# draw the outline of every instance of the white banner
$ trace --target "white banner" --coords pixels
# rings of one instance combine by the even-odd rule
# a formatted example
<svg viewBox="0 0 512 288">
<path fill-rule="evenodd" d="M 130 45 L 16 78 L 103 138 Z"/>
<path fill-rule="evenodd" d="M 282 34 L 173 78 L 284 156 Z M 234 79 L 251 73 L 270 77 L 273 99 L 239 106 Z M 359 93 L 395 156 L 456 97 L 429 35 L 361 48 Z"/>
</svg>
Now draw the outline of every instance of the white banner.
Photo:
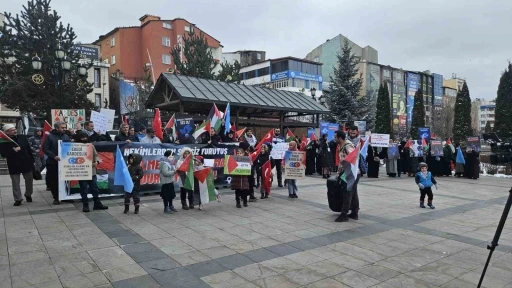
<svg viewBox="0 0 512 288">
<path fill-rule="evenodd" d="M 115 110 L 105 108 L 101 108 L 100 111 L 100 113 L 106 115 L 108 119 L 108 123 L 107 128 L 108 131 L 113 130 L 113 127 L 115 115 Z"/>
<path fill-rule="evenodd" d="M 90 119 L 94 124 L 94 130 L 100 134 L 106 134 L 107 129 L 108 131 L 109 120 L 107 115 L 95 111 L 91 111 L 91 115 Z"/>
<path fill-rule="evenodd" d="M 380 134 L 372 133 L 371 136 L 371 142 L 370 144 L 374 147 L 388 147 L 389 145 L 390 135 L 388 134 Z"/>
<path fill-rule="evenodd" d="M 272 147 L 271 154 L 272 159 L 283 159 L 286 151 L 288 150 L 289 144 L 289 143 L 284 142 L 282 143 L 274 143 Z"/>
</svg>

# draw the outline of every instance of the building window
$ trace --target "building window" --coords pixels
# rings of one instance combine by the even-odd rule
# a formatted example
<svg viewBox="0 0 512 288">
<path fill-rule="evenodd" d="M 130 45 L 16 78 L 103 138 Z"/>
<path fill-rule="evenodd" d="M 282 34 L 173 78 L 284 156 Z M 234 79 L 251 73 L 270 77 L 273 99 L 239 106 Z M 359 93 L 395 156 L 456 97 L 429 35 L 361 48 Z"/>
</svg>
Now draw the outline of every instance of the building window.
<svg viewBox="0 0 512 288">
<path fill-rule="evenodd" d="M 115 55 L 112 55 L 111 58 L 111 63 L 112 65 L 116 64 L 116 59 Z"/>
<path fill-rule="evenodd" d="M 319 61 L 320 63 L 319 58 L 320 57 L 315 57 L 313 60 L 313 61 L 318 63 Z"/>
<path fill-rule="evenodd" d="M 308 88 L 312 89 L 315 88 L 316 90 L 320 90 L 320 87 L 319 82 L 313 81 L 310 80 L 310 87 Z"/>
<path fill-rule="evenodd" d="M 261 60 L 261 54 L 259 53 L 257 53 L 257 60 Z"/>
<path fill-rule="evenodd" d="M 162 57 L 162 63 L 165 64 L 171 64 L 171 56 L 166 54 L 163 54 Z"/>
<path fill-rule="evenodd" d="M 94 88 L 101 88 L 101 76 L 100 69 L 98 68 L 94 68 Z"/>
<path fill-rule="evenodd" d="M 168 29 L 172 29 L 172 25 L 170 23 L 164 22 L 163 23 L 163 28 Z"/>
<path fill-rule="evenodd" d="M 256 70 L 251 70 L 253 71 L 248 71 L 247 74 L 247 79 L 257 78 L 256 77 Z"/>
<path fill-rule="evenodd" d="M 162 45 L 168 47 L 172 46 L 171 45 L 171 41 L 169 37 L 162 37 Z"/>
<path fill-rule="evenodd" d="M 265 68 L 258 69 L 258 76 L 264 76 L 269 75 L 270 70 L 269 67 L 265 67 Z"/>
<path fill-rule="evenodd" d="M 95 106 L 100 107 L 101 107 L 101 94 L 97 93 L 95 95 Z"/>
<path fill-rule="evenodd" d="M 186 32 L 190 32 L 192 33 L 194 32 L 194 28 L 190 25 L 186 25 L 184 28 L 184 29 Z"/>
<path fill-rule="evenodd" d="M 282 79 L 284 80 L 280 80 L 272 82 L 272 88 L 277 89 L 281 88 L 290 87 L 292 86 L 292 79 Z"/>
<path fill-rule="evenodd" d="M 294 79 L 294 87 L 301 88 L 306 88 L 306 81 L 301 79 Z"/>
<path fill-rule="evenodd" d="M 289 70 L 289 65 L 288 60 L 283 60 L 271 64 L 271 69 L 272 73 L 277 73 Z"/>
<path fill-rule="evenodd" d="M 110 43 L 111 47 L 115 46 L 115 39 L 113 36 L 110 41 Z"/>
</svg>

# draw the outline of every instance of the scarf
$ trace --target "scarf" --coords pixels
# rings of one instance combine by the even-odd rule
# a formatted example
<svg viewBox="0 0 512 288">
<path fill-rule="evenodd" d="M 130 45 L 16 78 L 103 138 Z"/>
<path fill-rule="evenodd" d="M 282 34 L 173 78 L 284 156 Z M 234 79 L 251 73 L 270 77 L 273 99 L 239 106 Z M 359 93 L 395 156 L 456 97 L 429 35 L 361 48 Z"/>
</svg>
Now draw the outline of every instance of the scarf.
<svg viewBox="0 0 512 288">
<path fill-rule="evenodd" d="M 89 137 L 93 135 L 94 133 L 94 131 L 89 131 L 85 129 L 81 130 L 86 133 Z"/>
</svg>

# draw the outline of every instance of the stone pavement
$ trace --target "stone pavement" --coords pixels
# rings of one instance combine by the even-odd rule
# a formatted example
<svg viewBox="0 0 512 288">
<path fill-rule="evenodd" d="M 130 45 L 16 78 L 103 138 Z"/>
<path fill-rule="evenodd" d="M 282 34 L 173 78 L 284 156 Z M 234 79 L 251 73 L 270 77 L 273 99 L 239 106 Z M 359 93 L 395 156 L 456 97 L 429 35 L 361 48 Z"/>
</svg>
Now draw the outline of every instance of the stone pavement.
<svg viewBox="0 0 512 288">
<path fill-rule="evenodd" d="M 249 204 L 248 208 L 236 209 L 232 191 L 222 191 L 222 202 L 206 204 L 205 210 L 180 211 L 171 215 L 163 214 L 161 201 L 157 195 L 142 197 L 141 215 L 123 214 L 122 199 L 116 198 L 103 202 L 111 207 L 108 211 L 81 213 L 81 204 L 65 203 L 59 206 L 51 205 L 51 194 L 43 189 L 42 181 L 37 182 L 34 201 L 14 208 L 9 176 L 0 176 L 1 202 L 0 225 L 0 287 L 249 287 L 303 287 L 312 288 L 347 287 L 475 287 L 488 254 L 486 247 L 492 238 L 504 207 L 512 181 L 499 178 L 482 178 L 478 180 L 439 178 L 440 190 L 434 193 L 435 210 L 418 208 L 419 193 L 413 179 L 405 177 L 393 179 L 381 175 L 379 179 L 363 178 L 359 186 L 361 206 L 360 220 L 346 223 L 335 223 L 336 214 L 327 207 L 325 179 L 308 178 L 299 183 L 299 199 L 288 199 L 286 189 L 274 189 L 269 199 Z M 487 275 L 484 287 L 512 287 L 512 225 L 507 222 Z"/>
</svg>

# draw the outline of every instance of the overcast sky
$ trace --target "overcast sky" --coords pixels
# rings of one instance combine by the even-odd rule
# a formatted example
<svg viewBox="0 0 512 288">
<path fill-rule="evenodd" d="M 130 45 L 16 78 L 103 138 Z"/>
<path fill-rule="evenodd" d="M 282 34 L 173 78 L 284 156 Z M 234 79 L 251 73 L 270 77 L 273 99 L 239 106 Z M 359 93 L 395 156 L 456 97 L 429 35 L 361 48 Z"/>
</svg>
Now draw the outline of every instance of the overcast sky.
<svg viewBox="0 0 512 288">
<path fill-rule="evenodd" d="M 162 19 L 185 18 L 220 41 L 226 52 L 247 49 L 267 51 L 267 58 L 290 56 L 303 58 L 315 47 L 341 33 L 361 46 L 370 45 L 379 51 L 379 63 L 407 70 L 420 71 L 429 70 L 451 78 L 452 72 L 467 80 L 472 98 L 495 98 L 500 74 L 507 66 L 507 61 L 512 59 L 512 1 L 508 0 L 385 0 L 364 0 L 267 0 L 251 1 L 229 0 L 189 0 L 183 1 L 171 0 L 52 0 L 52 6 L 62 17 L 63 23 L 70 23 L 77 33 L 79 42 L 89 43 L 116 27 L 139 25 L 138 19 L 145 14 L 160 15 Z M 28 0 L 3 1 L 0 10 L 18 14 Z"/>
</svg>

